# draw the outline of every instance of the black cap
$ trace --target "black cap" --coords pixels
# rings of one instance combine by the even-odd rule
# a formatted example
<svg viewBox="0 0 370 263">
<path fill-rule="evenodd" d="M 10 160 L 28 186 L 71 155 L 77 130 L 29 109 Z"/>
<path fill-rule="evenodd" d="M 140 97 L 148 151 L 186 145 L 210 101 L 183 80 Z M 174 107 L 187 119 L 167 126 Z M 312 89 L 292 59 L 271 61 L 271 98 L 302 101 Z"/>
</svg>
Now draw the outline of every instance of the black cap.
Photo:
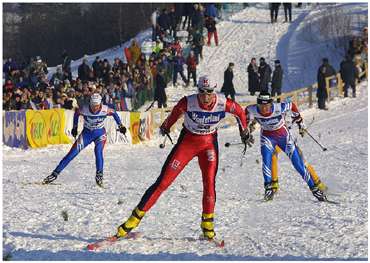
<svg viewBox="0 0 370 263">
<path fill-rule="evenodd" d="M 275 60 L 274 63 L 276 64 L 280 64 L 280 60 Z"/>
<path fill-rule="evenodd" d="M 266 92 L 267 93 L 260 93 L 258 97 L 257 98 L 257 104 L 268 104 L 273 102 L 273 99 L 272 99 L 270 94 Z"/>
</svg>

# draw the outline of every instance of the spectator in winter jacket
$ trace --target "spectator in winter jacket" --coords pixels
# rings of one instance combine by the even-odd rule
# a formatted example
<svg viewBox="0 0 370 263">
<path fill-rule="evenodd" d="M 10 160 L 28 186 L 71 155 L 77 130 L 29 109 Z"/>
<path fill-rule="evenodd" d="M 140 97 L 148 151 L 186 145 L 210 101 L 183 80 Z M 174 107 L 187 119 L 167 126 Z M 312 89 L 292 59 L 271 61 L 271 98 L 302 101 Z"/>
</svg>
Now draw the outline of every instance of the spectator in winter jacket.
<svg viewBox="0 0 370 263">
<path fill-rule="evenodd" d="M 204 11 L 205 16 L 212 17 L 214 20 L 217 16 L 217 10 L 215 6 L 215 4 L 209 3 L 207 3 L 205 7 L 205 13 Z"/>
<path fill-rule="evenodd" d="M 285 18 L 285 22 L 288 22 L 288 13 L 289 15 L 289 22 L 293 21 L 292 20 L 292 3 L 283 3 Z"/>
<path fill-rule="evenodd" d="M 281 95 L 282 82 L 283 74 L 283 70 L 280 63 L 280 60 L 275 60 L 275 68 L 273 72 L 272 81 L 272 83 L 271 88 L 272 86 L 271 95 L 272 97 Z M 279 99 L 278 97 L 277 102 L 280 103 L 280 98 Z"/>
<path fill-rule="evenodd" d="M 358 77 L 358 72 L 356 67 L 355 64 L 350 57 L 351 56 L 347 56 L 345 60 L 341 62 L 340 67 L 340 74 L 342 79 L 344 83 L 344 97 L 348 97 L 348 88 L 351 87 L 352 89 L 352 93 L 353 97 L 356 97 L 356 80 Z"/>
<path fill-rule="evenodd" d="M 88 59 L 84 58 L 82 64 L 79 65 L 78 70 L 78 76 L 81 80 L 82 81 L 87 81 L 88 79 L 89 74 L 90 70 L 90 66 L 87 64 L 87 60 Z"/>
<path fill-rule="evenodd" d="M 175 39 L 177 35 L 177 20 L 176 16 L 175 9 L 174 7 L 171 7 L 168 15 L 169 19 L 170 31 L 170 35 L 172 35 Z"/>
<path fill-rule="evenodd" d="M 208 34 L 208 39 L 207 44 L 209 47 L 211 43 L 211 39 L 213 35 L 214 37 L 214 38 L 216 46 L 218 46 L 218 36 L 216 26 L 216 22 L 214 18 L 210 17 L 206 17 L 205 27 L 207 28 Z"/>
<path fill-rule="evenodd" d="M 171 48 L 172 54 L 178 54 L 182 52 L 182 49 L 181 44 L 178 38 L 176 38 L 174 43 L 173 43 L 169 46 L 170 50 Z"/>
<path fill-rule="evenodd" d="M 70 81 L 72 80 L 71 65 L 71 60 L 66 50 L 64 50 L 62 54 L 62 58 L 63 60 L 62 65 L 62 69 L 65 74 Z"/>
<path fill-rule="evenodd" d="M 327 58 L 323 58 L 322 63 L 318 70 L 317 77 L 318 88 L 317 91 L 318 104 L 318 108 L 324 110 L 328 110 L 328 109 L 325 104 L 326 100 L 327 100 L 328 96 L 326 85 L 326 78 L 335 75 L 335 71 L 333 67 L 329 64 L 329 62 Z"/>
<path fill-rule="evenodd" d="M 141 50 L 139 46 L 137 41 L 134 38 L 131 43 L 131 46 L 129 47 L 129 51 L 131 55 L 131 61 L 129 61 L 129 63 L 131 66 L 136 63 L 139 58 L 141 54 Z"/>
<path fill-rule="evenodd" d="M 185 61 L 181 53 L 178 53 L 174 58 L 173 63 L 174 67 L 173 72 L 173 86 L 176 86 L 177 82 L 177 77 L 178 73 L 179 73 L 182 79 L 186 84 L 187 86 L 188 82 L 188 81 L 185 76 L 183 72 L 183 66 L 185 63 Z"/>
<path fill-rule="evenodd" d="M 233 73 L 234 63 L 230 62 L 232 63 L 229 63 L 228 68 L 225 70 L 224 75 L 224 82 L 222 88 L 221 87 L 221 92 L 224 93 L 224 94 L 227 99 L 229 95 L 234 102 L 235 100 L 235 91 L 233 83 Z"/>
<path fill-rule="evenodd" d="M 194 29 L 195 27 L 195 30 L 199 30 L 202 35 L 203 35 L 204 19 L 204 17 L 203 8 L 201 4 L 194 4 L 194 6 L 195 12 L 194 12 L 191 20 L 192 22 L 191 24 Z"/>
<path fill-rule="evenodd" d="M 99 56 L 97 56 L 93 62 L 92 67 L 93 72 L 96 79 L 98 79 L 102 78 L 102 65 L 103 63 Z"/>
<path fill-rule="evenodd" d="M 163 9 L 161 13 L 158 18 L 158 24 L 161 30 L 165 31 L 170 29 L 170 20 L 169 15 L 167 9 Z"/>
<path fill-rule="evenodd" d="M 260 59 L 260 64 L 258 69 L 259 79 L 259 83 L 260 85 L 259 90 L 264 93 L 269 92 L 268 87 L 269 89 L 269 84 L 271 81 L 271 67 L 266 63 L 264 58 L 262 56 Z"/>
<path fill-rule="evenodd" d="M 270 7 L 270 11 L 271 23 L 277 22 L 278 13 L 280 5 L 280 3 L 270 3 L 269 6 Z"/>
<path fill-rule="evenodd" d="M 200 31 L 201 30 L 195 30 L 193 34 L 192 40 L 193 38 L 192 44 L 195 46 L 192 48 L 194 51 L 195 55 L 197 59 L 197 64 L 199 64 L 199 56 L 201 60 L 202 58 L 203 60 L 203 54 L 202 54 L 204 42 L 203 36 Z"/>
<path fill-rule="evenodd" d="M 195 54 L 194 56 L 194 51 L 190 51 L 189 55 L 186 62 L 187 66 L 188 78 L 188 85 L 190 82 L 190 77 L 194 78 L 193 79 L 193 86 L 196 87 L 197 83 L 196 78 L 197 80 L 196 73 L 196 68 L 197 64 Z"/>
<path fill-rule="evenodd" d="M 259 88 L 259 82 L 258 67 L 256 62 L 256 58 L 252 58 L 250 63 L 248 66 L 248 90 L 252 96 L 256 94 L 255 93 L 256 91 L 260 91 Z"/>
<path fill-rule="evenodd" d="M 165 73 L 163 69 L 161 69 L 157 74 L 155 78 L 156 84 L 154 94 L 154 100 L 156 100 L 158 104 L 158 108 L 162 108 L 162 107 L 166 108 L 167 106 L 166 101 L 167 103 L 167 98 L 165 90 L 167 86 L 167 84 L 165 80 L 165 76 L 164 75 Z"/>
</svg>

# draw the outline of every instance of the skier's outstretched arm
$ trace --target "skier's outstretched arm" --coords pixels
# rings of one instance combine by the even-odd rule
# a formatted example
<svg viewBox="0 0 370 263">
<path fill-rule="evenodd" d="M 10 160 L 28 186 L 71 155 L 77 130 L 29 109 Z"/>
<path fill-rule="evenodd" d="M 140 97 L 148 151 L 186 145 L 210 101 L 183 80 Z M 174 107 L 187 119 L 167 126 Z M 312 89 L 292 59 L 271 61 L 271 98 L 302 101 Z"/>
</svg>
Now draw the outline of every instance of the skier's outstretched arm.
<svg viewBox="0 0 370 263">
<path fill-rule="evenodd" d="M 110 108 L 108 108 L 108 114 L 106 115 L 110 116 L 114 116 L 113 117 L 115 121 L 118 126 L 119 130 L 122 134 L 125 134 L 127 129 L 126 128 L 122 123 L 120 118 L 119 117 L 117 113 L 114 109 Z"/>
<path fill-rule="evenodd" d="M 170 114 L 162 124 L 160 128 L 161 132 L 165 134 L 168 134 L 173 124 L 176 123 L 176 122 L 186 110 L 187 106 L 187 101 L 186 97 L 184 97 L 175 105 Z"/>
</svg>

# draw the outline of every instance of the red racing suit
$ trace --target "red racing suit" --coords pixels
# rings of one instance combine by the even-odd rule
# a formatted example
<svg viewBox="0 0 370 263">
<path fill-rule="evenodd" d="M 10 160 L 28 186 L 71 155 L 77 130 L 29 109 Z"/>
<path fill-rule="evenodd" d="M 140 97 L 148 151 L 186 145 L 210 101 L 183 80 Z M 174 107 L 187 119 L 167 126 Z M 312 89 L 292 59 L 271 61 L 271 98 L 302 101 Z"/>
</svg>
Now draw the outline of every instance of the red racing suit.
<svg viewBox="0 0 370 263">
<path fill-rule="evenodd" d="M 211 104 L 207 107 L 201 104 L 196 93 L 181 99 L 173 109 L 171 113 L 162 125 L 164 129 L 169 131 L 172 125 L 184 114 L 184 124 L 178 140 L 166 160 L 162 168 L 160 175 L 154 184 L 149 187 L 143 196 L 138 206 L 139 209 L 146 212 L 153 206 L 159 197 L 171 184 L 188 163 L 197 155 L 202 174 L 203 186 L 203 197 L 202 201 L 203 207 L 203 213 L 213 213 L 216 199 L 215 184 L 215 179 L 218 167 L 218 151 L 217 126 L 224 117 L 226 112 L 235 115 L 242 126 L 243 130 L 247 128 L 247 123 L 244 111 L 240 105 L 233 101 L 225 98 L 216 94 Z"/>
</svg>

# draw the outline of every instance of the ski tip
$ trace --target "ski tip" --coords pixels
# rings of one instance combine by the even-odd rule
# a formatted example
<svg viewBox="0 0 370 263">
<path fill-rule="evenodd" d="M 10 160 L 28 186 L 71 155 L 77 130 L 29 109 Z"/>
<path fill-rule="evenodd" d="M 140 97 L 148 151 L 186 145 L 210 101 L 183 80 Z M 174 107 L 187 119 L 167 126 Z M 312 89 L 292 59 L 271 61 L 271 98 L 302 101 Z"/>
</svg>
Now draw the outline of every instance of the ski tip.
<svg viewBox="0 0 370 263">
<path fill-rule="evenodd" d="M 88 244 L 86 248 L 87 248 L 88 251 L 94 251 L 96 248 L 97 247 L 93 244 Z"/>
<path fill-rule="evenodd" d="M 225 244 L 224 240 L 222 240 L 218 245 L 218 247 L 223 248 L 224 248 Z"/>
</svg>

